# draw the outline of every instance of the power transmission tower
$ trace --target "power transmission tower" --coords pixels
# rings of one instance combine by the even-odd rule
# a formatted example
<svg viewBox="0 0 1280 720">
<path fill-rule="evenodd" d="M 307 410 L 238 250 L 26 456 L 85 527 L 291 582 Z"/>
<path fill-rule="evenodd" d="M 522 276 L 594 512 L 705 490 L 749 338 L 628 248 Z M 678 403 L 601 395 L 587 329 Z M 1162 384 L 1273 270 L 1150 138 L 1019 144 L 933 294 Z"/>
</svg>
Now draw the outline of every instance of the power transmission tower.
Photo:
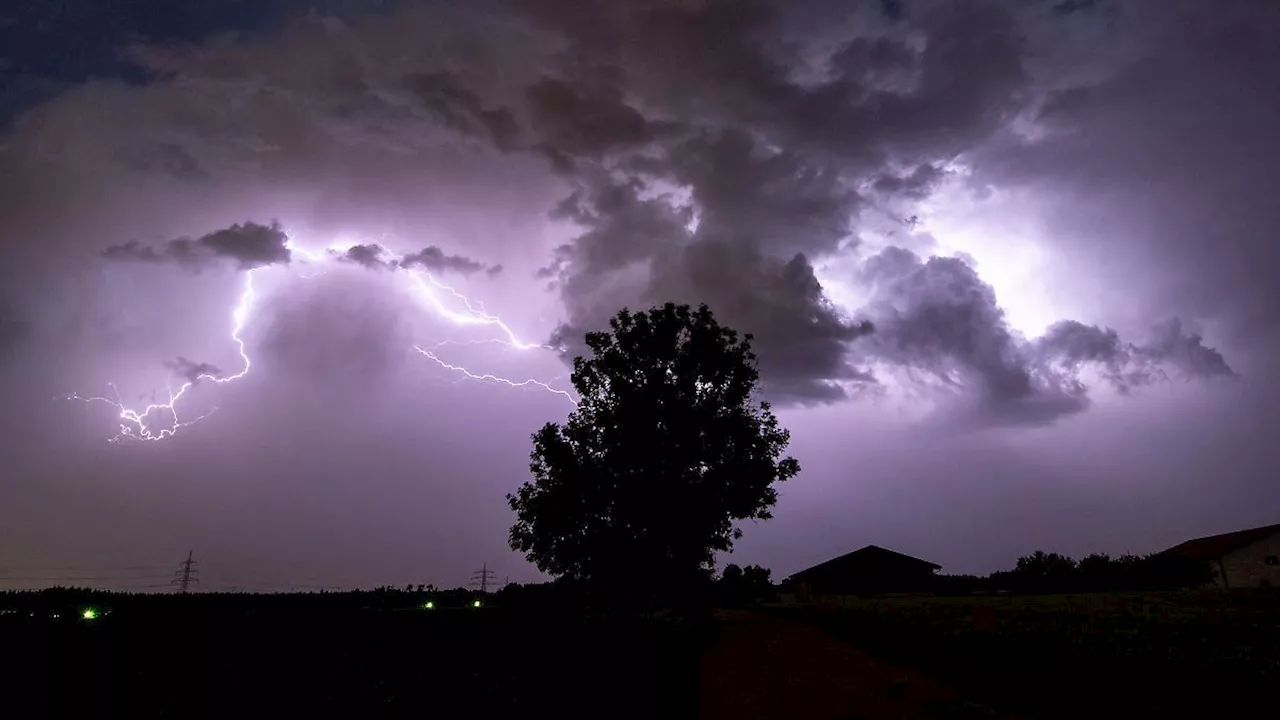
<svg viewBox="0 0 1280 720">
<path fill-rule="evenodd" d="M 193 551 L 190 551 L 186 560 L 180 563 L 180 568 L 174 572 L 175 577 L 170 582 L 171 585 L 178 585 L 180 594 L 184 594 L 188 593 L 190 584 L 198 584 L 199 580 L 199 572 L 195 567 L 199 563 L 193 559 Z"/>
<path fill-rule="evenodd" d="M 485 563 L 480 571 L 473 573 L 469 585 L 478 588 L 481 593 L 487 593 L 490 584 L 496 583 L 496 573 L 487 569 L 487 563 Z"/>
</svg>

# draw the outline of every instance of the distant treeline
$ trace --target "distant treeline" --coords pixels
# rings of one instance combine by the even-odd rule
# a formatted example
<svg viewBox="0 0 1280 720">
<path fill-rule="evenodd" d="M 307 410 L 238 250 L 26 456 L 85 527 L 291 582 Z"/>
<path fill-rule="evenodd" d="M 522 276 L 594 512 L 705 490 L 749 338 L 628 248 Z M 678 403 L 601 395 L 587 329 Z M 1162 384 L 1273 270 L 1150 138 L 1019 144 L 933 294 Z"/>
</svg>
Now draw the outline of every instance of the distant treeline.
<svg viewBox="0 0 1280 720">
<path fill-rule="evenodd" d="M 483 607 L 523 608 L 549 612 L 574 612 L 587 604 L 584 588 L 570 581 L 523 584 L 511 583 L 486 595 L 467 588 L 438 589 L 430 585 L 389 586 L 368 590 L 291 593 L 201 592 L 184 595 L 169 593 L 124 593 L 78 588 L 54 588 L 38 591 L 0 591 L 0 614 L 36 611 L 42 615 L 62 610 L 68 618 L 88 607 L 111 609 L 185 611 L 216 608 L 218 612 L 242 612 L 265 613 L 345 610 L 474 609 L 477 599 Z M 963 595 L 979 593 L 1072 593 L 1123 591 L 1170 590 L 1201 586 L 1213 580 L 1208 564 L 1166 554 L 1109 556 L 1097 553 L 1078 560 L 1059 554 L 1039 551 L 1018 559 L 1015 568 L 986 576 L 944 575 L 935 578 L 934 595 Z M 777 599 L 777 590 L 766 567 L 729 565 L 717 576 L 708 575 L 706 584 L 697 592 L 705 592 L 713 604 L 724 607 L 746 606 Z"/>
<path fill-rule="evenodd" d="M 771 579 L 771 570 L 757 565 L 740 566 L 731 563 L 718 575 L 707 574 L 705 582 L 700 587 L 690 586 L 687 592 L 699 594 L 710 600 L 712 604 L 723 607 L 740 607 L 770 601 L 776 598 L 776 589 Z M 582 585 L 566 580 L 535 584 L 509 584 L 493 594 L 493 603 L 509 607 L 571 608 L 588 606 L 586 591 Z"/>
<path fill-rule="evenodd" d="M 1174 590 L 1205 585 L 1212 581 L 1211 571 L 1206 563 L 1177 556 L 1159 553 L 1145 556 L 1093 554 L 1079 560 L 1061 554 L 1038 551 L 1018 559 L 1014 568 L 986 576 L 944 575 L 936 577 L 932 592 L 939 595 L 962 595 L 980 593 L 1069 593 Z M 777 600 L 778 592 L 768 568 L 751 565 L 741 567 L 730 563 L 718 576 L 709 576 L 704 589 L 714 604 L 723 607 L 739 607 Z M 529 585 L 510 585 L 495 593 L 494 602 L 510 606 L 533 606 L 574 605 L 582 601 L 582 590 L 567 581 Z"/>
<path fill-rule="evenodd" d="M 428 584 L 401 588 L 385 587 L 369 590 L 254 593 L 250 592 L 134 593 L 70 587 L 57 587 L 34 591 L 0 591 L 0 622 L 10 616 L 31 615 L 48 618 L 57 615 L 65 619 L 78 617 L 85 609 L 94 608 L 104 615 L 119 611 L 134 613 L 197 613 L 208 610 L 220 613 L 245 613 L 278 614 L 343 611 L 427 609 L 427 603 L 431 603 L 431 609 L 472 608 L 478 598 L 484 606 L 494 603 L 497 593 L 483 595 L 467 588 L 437 589 Z"/>
<path fill-rule="evenodd" d="M 170 592 L 154 593 L 116 592 L 85 588 L 59 587 L 30 591 L 0 591 L 0 621 L 29 617 L 75 619 L 92 607 L 104 617 L 112 612 L 143 613 L 246 613 L 271 615 L 318 612 L 413 610 L 430 611 L 469 610 L 492 607 L 518 608 L 547 613 L 577 613 L 587 604 L 585 591 L 582 585 L 563 580 L 528 584 L 510 583 L 488 594 L 465 588 L 442 589 L 429 585 L 386 586 L 370 590 L 326 590 L 302 592 L 194 592 L 184 595 Z M 769 569 L 754 565 L 743 568 L 730 564 L 719 577 L 711 577 L 701 590 L 721 606 L 742 606 L 766 601 L 775 596 Z"/>
<path fill-rule="evenodd" d="M 939 594 L 968 594 L 979 592 L 1057 593 L 1162 590 L 1172 590 L 1205 585 L 1212 581 L 1211 569 L 1206 563 L 1174 555 L 1159 553 L 1143 556 L 1128 554 L 1114 557 L 1104 554 L 1091 554 L 1079 560 L 1060 554 L 1037 551 L 1030 555 L 1020 557 L 1012 570 L 995 572 L 988 576 L 954 575 L 938 577 L 935 592 Z"/>
</svg>

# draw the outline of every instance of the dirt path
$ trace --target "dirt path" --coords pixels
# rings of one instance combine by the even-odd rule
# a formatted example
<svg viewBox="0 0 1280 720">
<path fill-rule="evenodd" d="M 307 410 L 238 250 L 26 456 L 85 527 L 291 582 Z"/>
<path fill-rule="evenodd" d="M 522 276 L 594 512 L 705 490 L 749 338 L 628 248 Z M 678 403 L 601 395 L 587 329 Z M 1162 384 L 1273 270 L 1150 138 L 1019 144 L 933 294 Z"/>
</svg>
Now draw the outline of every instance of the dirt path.
<svg viewBox="0 0 1280 720">
<path fill-rule="evenodd" d="M 1009 718 L 976 706 L 962 704 L 954 691 L 912 670 L 888 664 L 805 625 L 769 616 L 751 615 L 735 619 L 724 628 L 717 644 L 702 658 L 701 717 L 705 720 L 829 720 L 925 718 Z"/>
</svg>

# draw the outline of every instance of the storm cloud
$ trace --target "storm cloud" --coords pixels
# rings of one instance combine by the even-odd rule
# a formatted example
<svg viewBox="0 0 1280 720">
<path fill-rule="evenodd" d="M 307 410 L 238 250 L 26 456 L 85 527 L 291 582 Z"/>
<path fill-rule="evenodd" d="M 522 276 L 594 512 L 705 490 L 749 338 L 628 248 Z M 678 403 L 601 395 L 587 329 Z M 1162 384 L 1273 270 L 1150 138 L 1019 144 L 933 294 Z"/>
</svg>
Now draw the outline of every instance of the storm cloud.
<svg viewBox="0 0 1280 720">
<path fill-rule="evenodd" d="M 935 257 L 923 260 L 904 249 L 892 247 L 866 260 L 861 280 L 875 289 L 864 312 L 876 331 L 858 347 L 868 361 L 885 364 L 892 370 L 923 371 L 942 388 L 971 394 L 978 408 L 1005 422 L 1042 422 L 1083 409 L 1088 403 L 1088 388 L 1081 371 L 1095 371 L 1118 392 L 1126 393 L 1176 372 L 1185 380 L 1203 380 L 1236 376 L 1220 353 L 1204 345 L 1201 337 L 1185 333 L 1177 319 L 1160 324 L 1150 345 L 1123 342 L 1115 331 L 1070 320 L 1054 323 L 1043 336 L 1029 341 L 1010 328 L 990 286 L 980 279 L 975 269 L 959 258 Z"/>
<path fill-rule="evenodd" d="M 529 572 L 505 554 L 504 494 L 525 471 L 530 429 L 566 413 L 567 364 L 618 309 L 705 302 L 725 324 L 754 337 L 765 397 L 777 403 L 806 470 L 769 525 L 752 530 L 742 552 L 783 572 L 872 541 L 965 570 L 994 570 L 1018 550 L 1145 552 L 1187 537 L 1273 521 L 1275 445 L 1262 430 L 1277 423 L 1271 360 L 1280 349 L 1272 177 L 1280 161 L 1280 10 L 1264 2 L 1204 3 L 1198 0 L 801 2 L 774 0 L 486 0 L 482 3 L 285 1 L 254 27 L 227 25 L 177 36 L 75 34 L 102 44 L 90 68 L 46 80 L 40 96 L 11 96 L 30 82 L 0 82 L 0 219 L 7 261 L 0 265 L 0 399 L 25 421 L 4 440 L 16 480 L 0 487 L 0 520 L 22 546 L 77 559 L 57 527 L 77 525 L 106 537 L 118 518 L 85 507 L 67 521 L 65 498 L 80 492 L 135 502 L 119 512 L 147 541 L 120 538 L 111 557 L 207 540 L 232 568 L 306 552 L 325 553 L 350 584 L 411 581 L 419 562 L 396 549 L 460 543 L 467 551 L 432 560 L 429 582 L 453 583 L 490 557 Z M 198 383 L 185 418 L 208 417 L 165 444 L 105 457 L 97 448 L 118 423 L 116 407 L 47 402 L 81 390 L 149 402 L 184 381 L 242 367 L 230 330 L 251 269 L 256 293 L 239 336 L 255 364 L 237 383 Z M 448 291 L 361 269 L 413 268 L 447 277 Z M 49 63 L 82 57 L 75 48 L 49 46 Z M 353 267 L 318 274 L 313 256 Z M 0 80 L 24 67 L 0 58 Z"/>
<path fill-rule="evenodd" d="M 465 275 L 483 271 L 490 275 L 501 273 L 501 266 L 496 265 L 488 266 L 478 261 L 461 255 L 447 254 L 437 246 L 429 246 L 416 252 L 406 255 L 399 260 L 399 266 L 411 269 L 417 267 L 432 271 L 449 272 Z"/>
<path fill-rule="evenodd" d="M 358 265 L 370 269 L 421 268 L 429 271 L 455 273 L 461 275 L 469 275 L 482 271 L 491 276 L 498 274 L 503 268 L 499 265 L 487 266 L 480 262 L 461 255 L 448 254 L 438 247 L 430 246 L 403 256 L 397 256 L 376 243 L 355 245 L 341 252 L 332 251 L 339 261 Z"/>
<path fill-rule="evenodd" d="M 396 262 L 386 249 L 377 244 L 361 244 L 353 246 L 342 252 L 330 251 L 341 262 L 354 264 L 370 269 L 390 269 L 396 267 Z"/>
<path fill-rule="evenodd" d="M 194 383 L 204 378 L 211 377 L 219 377 L 222 373 L 221 369 L 209 363 L 196 362 L 179 356 L 176 360 L 168 362 L 164 366 L 174 374 L 188 382 Z"/>
<path fill-rule="evenodd" d="M 1032 402 L 1036 421 L 1084 409 L 1090 379 L 1047 349 L 1078 338 L 1060 329 L 1034 352 L 1006 326 L 995 290 L 953 257 L 927 258 L 864 307 L 837 307 L 815 273 L 815 264 L 836 257 L 881 252 L 908 238 L 868 244 L 868 237 L 896 223 L 898 235 L 916 237 L 919 210 L 954 173 L 946 168 L 973 150 L 1001 144 L 1013 123 L 1033 116 L 1047 123 L 1083 100 L 1044 79 L 1046 60 L 1026 45 L 1025 33 L 1071 20 L 1049 6 L 1019 8 L 1002 2 L 905 4 L 893 12 L 858 11 L 847 26 L 832 27 L 828 16 L 764 1 L 691 3 L 648 1 L 572 10 L 557 2 L 521 3 L 508 8 L 527 30 L 508 50 L 525 53 L 520 69 L 506 66 L 499 15 L 455 13 L 459 37 L 487 37 L 469 66 L 422 49 L 401 65 L 370 65 L 374 42 L 402 42 L 389 16 L 295 26 L 298 47 L 330 51 L 323 74 L 285 72 L 280 50 L 233 44 L 220 49 L 142 48 L 136 58 L 198 90 L 200 102 L 236 98 L 259 147 L 272 147 L 277 163 L 293 154 L 287 136 L 263 137 L 265 113 L 283 111 L 269 97 L 289 98 L 289 107 L 310 109 L 309 126 L 338 146 L 408 154 L 412 147 L 470 147 L 472 152 L 539 158 L 566 190 L 548 217 L 579 231 L 555 249 L 539 274 L 557 289 L 566 315 L 550 341 L 571 357 L 582 350 L 581 338 L 620 308 L 673 301 L 708 304 L 729 324 L 754 335 L 768 397 L 782 404 L 838 401 L 880 382 L 863 361 L 889 368 L 901 383 L 917 378 L 977 396 L 993 409 Z M 243 268 L 288 260 L 283 243 L 235 244 L 237 228 L 156 248 L 131 243 L 107 249 L 107 257 L 199 265 L 224 256 Z M 375 243 L 344 250 L 339 259 L 371 268 L 414 267 L 465 275 L 499 268 L 432 246 L 399 258 Z M 1127 361 L 1089 361 L 1113 387 L 1127 391 L 1173 355 L 1143 350 L 1117 337 Z M 425 9 L 406 6 L 402 20 L 430 16 Z M 1183 375 L 1198 378 L 1227 372 L 1199 371 Z M 928 240 L 908 247 L 928 253 Z"/>
<path fill-rule="evenodd" d="M 247 222 L 205 234 L 197 238 L 177 238 L 157 247 L 147 245 L 134 241 L 108 247 L 102 253 L 104 258 L 114 261 L 129 261 L 155 263 L 173 263 L 192 270 L 200 270 L 228 260 L 237 270 L 251 270 L 256 268 L 289 263 L 291 256 L 288 246 L 288 237 L 278 224 L 262 225 L 252 222 Z"/>
</svg>

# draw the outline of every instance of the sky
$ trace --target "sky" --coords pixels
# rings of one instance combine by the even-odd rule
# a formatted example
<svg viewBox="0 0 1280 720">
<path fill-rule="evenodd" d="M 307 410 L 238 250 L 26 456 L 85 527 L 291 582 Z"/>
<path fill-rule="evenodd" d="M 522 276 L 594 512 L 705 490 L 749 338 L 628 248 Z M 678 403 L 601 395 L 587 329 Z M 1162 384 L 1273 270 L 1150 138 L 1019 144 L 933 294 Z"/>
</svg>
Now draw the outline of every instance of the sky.
<svg viewBox="0 0 1280 720">
<path fill-rule="evenodd" d="M 801 475 L 782 486 L 774 520 L 747 525 L 730 561 L 770 566 L 776 578 L 870 543 L 932 560 L 951 573 L 989 573 L 1036 549 L 1074 554 L 1157 551 L 1191 537 L 1280 522 L 1278 387 L 1269 362 L 1280 348 L 1274 172 L 1280 165 L 1280 7 L 1263 0 L 862 0 L 632 0 L 604 4 L 548 0 L 91 2 L 23 3 L 0 14 L 0 394 L 8 419 L 0 439 L 0 588 L 74 583 L 143 589 L 163 585 L 189 549 L 201 563 L 204 588 L 266 590 L 462 584 L 483 564 L 513 582 L 541 579 L 505 542 L 513 517 L 503 497 L 529 478 L 530 433 L 573 410 L 569 366 L 584 336 L 623 307 L 706 302 L 723 323 L 753 335 L 766 398 L 790 432 Z"/>
</svg>

